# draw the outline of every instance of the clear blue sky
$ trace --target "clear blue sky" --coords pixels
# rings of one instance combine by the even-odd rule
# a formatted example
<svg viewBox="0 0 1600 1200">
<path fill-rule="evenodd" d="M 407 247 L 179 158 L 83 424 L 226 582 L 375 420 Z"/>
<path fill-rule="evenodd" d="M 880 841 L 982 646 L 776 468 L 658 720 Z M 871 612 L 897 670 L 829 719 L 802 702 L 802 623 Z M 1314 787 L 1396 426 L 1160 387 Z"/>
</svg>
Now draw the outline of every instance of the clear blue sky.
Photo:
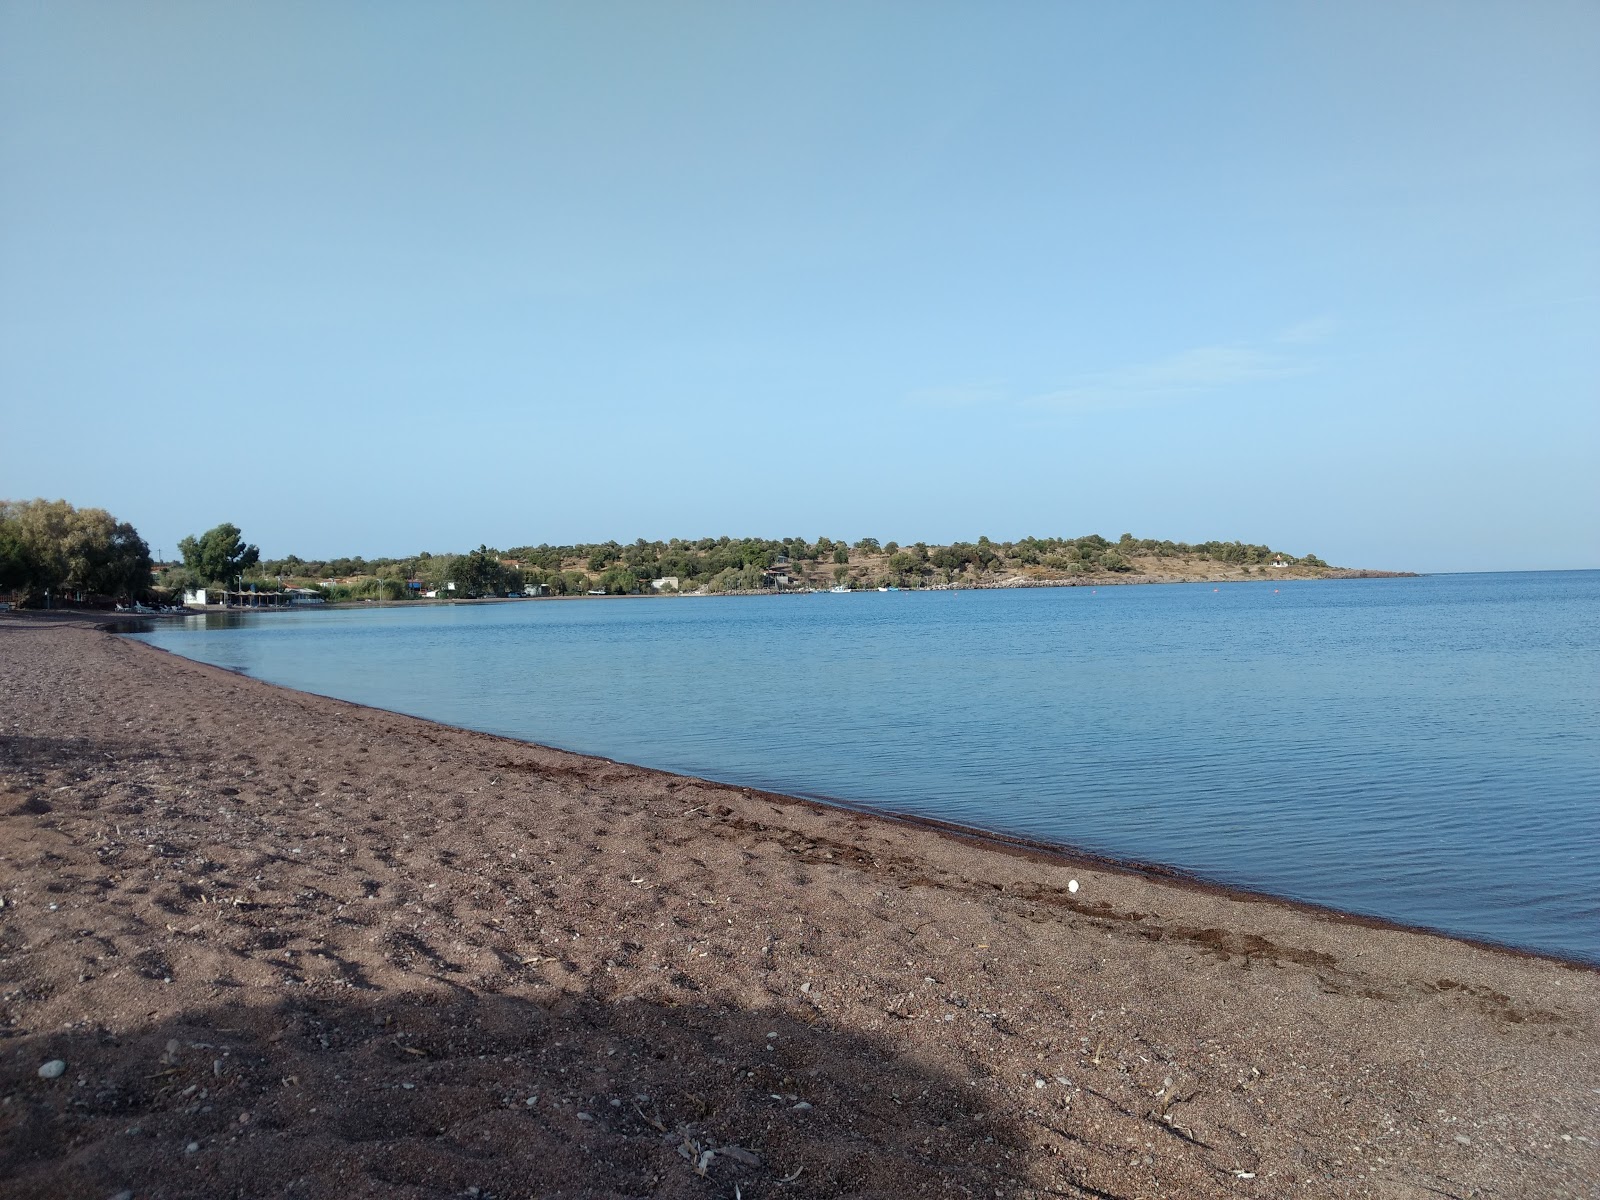
<svg viewBox="0 0 1600 1200">
<path fill-rule="evenodd" d="M 1590 2 L 934 3 L 89 3 L 0 0 L 0 497 L 60 496 L 134 521 L 156 549 L 230 519 L 269 555 L 397 554 L 490 545 L 728 534 L 923 540 L 1079 533 L 1252 540 L 1353 565 L 1434 570 L 1600 566 L 1600 5 Z"/>
</svg>

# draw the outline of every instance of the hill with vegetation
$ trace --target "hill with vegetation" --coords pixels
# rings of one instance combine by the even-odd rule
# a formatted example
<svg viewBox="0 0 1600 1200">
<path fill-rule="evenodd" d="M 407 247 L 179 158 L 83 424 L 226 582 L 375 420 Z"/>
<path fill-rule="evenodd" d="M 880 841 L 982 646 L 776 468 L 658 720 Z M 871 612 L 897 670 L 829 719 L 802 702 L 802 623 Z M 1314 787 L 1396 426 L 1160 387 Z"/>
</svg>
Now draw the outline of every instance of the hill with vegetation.
<svg viewBox="0 0 1600 1200">
<path fill-rule="evenodd" d="M 860 539 L 853 543 L 829 538 L 709 538 L 566 545 L 523 545 L 502 550 L 484 546 L 465 554 L 421 554 L 409 558 L 308 560 L 293 556 L 259 562 L 257 572 L 285 585 L 316 586 L 331 599 L 398 598 L 432 592 L 451 598 L 520 594 L 531 584 L 547 595 L 632 594 L 653 592 L 732 593 L 836 587 L 873 588 L 1007 587 L 1115 583 L 1242 580 L 1249 577 L 1308 578 L 1350 574 L 1309 553 L 1296 555 L 1258 544 L 1219 540 L 1195 544 L 1122 535 L 1117 541 L 1091 534 L 997 542 L 987 538 L 941 545 Z"/>
<path fill-rule="evenodd" d="M 943 545 L 818 538 L 711 538 L 562 545 L 543 544 L 391 558 L 267 559 L 230 523 L 181 540 L 182 563 L 151 563 L 147 545 L 133 527 L 98 509 L 76 509 L 64 501 L 0 501 L 0 590 L 22 605 L 57 602 L 103 604 L 123 598 L 178 602 L 185 590 L 202 587 L 250 591 L 310 589 L 326 600 L 464 599 L 513 595 L 622 595 L 648 593 L 745 593 L 833 588 L 968 588 L 1327 577 L 1382 573 L 1332 568 L 1320 558 L 1237 541 L 1178 542 L 1123 535 L 1114 542 L 1098 534 L 998 542 L 986 537 Z"/>
</svg>

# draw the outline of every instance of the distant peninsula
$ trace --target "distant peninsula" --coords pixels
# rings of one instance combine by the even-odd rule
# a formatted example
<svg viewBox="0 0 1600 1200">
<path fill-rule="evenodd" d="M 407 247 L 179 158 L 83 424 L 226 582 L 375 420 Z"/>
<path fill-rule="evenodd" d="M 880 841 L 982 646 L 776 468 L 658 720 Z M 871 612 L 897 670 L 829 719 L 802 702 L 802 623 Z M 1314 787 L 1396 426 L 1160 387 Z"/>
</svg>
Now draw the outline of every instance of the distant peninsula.
<svg viewBox="0 0 1600 1200">
<path fill-rule="evenodd" d="M 1033 537 L 1001 542 L 986 538 L 943 545 L 862 539 L 852 542 L 828 538 L 710 538 L 493 548 L 486 545 L 464 554 L 422 553 L 409 558 L 264 559 L 255 565 L 256 587 L 313 589 L 328 601 L 425 599 L 444 600 L 512 596 L 614 596 L 648 594 L 744 594 L 824 590 L 999 588 L 1150 583 L 1375 577 L 1405 574 L 1331 566 L 1312 552 L 1298 554 L 1240 541 L 1176 542 L 1123 534 L 1116 541 L 1095 533 L 1076 537 Z M 173 565 L 173 584 L 184 569 Z"/>
<path fill-rule="evenodd" d="M 819 591 L 1008 588 L 1114 584 L 1371 577 L 1410 574 L 1333 567 L 1312 552 L 1298 554 L 1242 541 L 1175 542 L 1122 534 L 1115 542 L 1099 534 L 997 542 L 987 537 L 941 545 L 860 539 L 726 537 L 559 545 L 543 544 L 386 558 L 267 558 L 230 522 L 179 540 L 180 561 L 154 561 L 139 531 L 104 510 L 42 499 L 0 502 L 0 605 L 18 608 L 71 606 L 166 611 L 247 603 L 257 607 L 368 601 L 449 601 L 518 597 L 761 594 Z"/>
</svg>

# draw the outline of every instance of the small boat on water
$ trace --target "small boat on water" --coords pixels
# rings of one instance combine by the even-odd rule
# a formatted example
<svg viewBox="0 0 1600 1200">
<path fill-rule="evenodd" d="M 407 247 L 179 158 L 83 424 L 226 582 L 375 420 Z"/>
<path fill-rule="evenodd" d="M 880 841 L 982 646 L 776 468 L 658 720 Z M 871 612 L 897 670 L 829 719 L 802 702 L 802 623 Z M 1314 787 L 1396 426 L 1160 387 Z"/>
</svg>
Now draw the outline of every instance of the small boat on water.
<svg viewBox="0 0 1600 1200">
<path fill-rule="evenodd" d="M 842 585 L 829 588 L 829 592 L 833 594 L 848 594 L 851 590 L 849 587 Z"/>
<path fill-rule="evenodd" d="M 879 586 L 876 591 L 883 592 L 898 592 L 902 589 L 896 586 Z"/>
</svg>

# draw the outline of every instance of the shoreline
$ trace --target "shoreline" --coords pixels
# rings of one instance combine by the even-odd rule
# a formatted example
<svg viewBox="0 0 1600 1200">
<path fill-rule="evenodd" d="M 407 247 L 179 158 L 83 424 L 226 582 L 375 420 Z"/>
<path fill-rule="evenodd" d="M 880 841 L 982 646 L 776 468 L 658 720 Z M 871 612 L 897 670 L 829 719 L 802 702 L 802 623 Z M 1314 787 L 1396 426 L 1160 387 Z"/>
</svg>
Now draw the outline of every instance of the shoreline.
<svg viewBox="0 0 1600 1200">
<path fill-rule="evenodd" d="M 895 588 L 902 593 L 1016 590 L 1113 586 L 1294 583 L 1363 579 L 1425 578 L 1427 573 L 1349 568 L 1328 568 L 1326 573 L 1314 575 L 1272 575 L 1228 576 L 1220 573 L 1200 576 L 1098 575 L 1093 577 L 1036 579 L 1018 577 Z M 187 606 L 188 613 L 306 611 L 310 609 L 363 609 L 381 607 L 403 608 L 471 604 L 492 604 L 531 601 L 627 600 L 678 598 L 711 598 L 741 596 L 788 596 L 829 594 L 830 589 L 818 586 L 712 592 L 698 591 L 649 591 L 617 595 L 574 594 L 533 596 L 435 597 L 395 600 L 347 600 L 308 605 L 263 606 L 237 605 Z M 850 589 L 852 594 L 878 592 L 876 586 Z M 136 614 L 150 617 L 185 615 L 181 613 Z"/>
<path fill-rule="evenodd" d="M 603 767 L 621 767 L 709 788 L 721 788 L 777 803 L 813 806 L 822 811 L 844 812 L 924 831 L 997 852 L 1020 855 L 1061 866 L 1081 866 L 1153 880 L 1239 901 L 1281 905 L 1317 918 L 1372 928 L 1439 937 L 1488 951 L 1529 958 L 1600 973 L 1600 959 L 1559 953 L 1382 915 L 1361 912 L 1250 887 L 1163 862 L 1098 852 L 1080 845 L 1006 832 L 817 793 L 783 792 L 703 775 L 692 775 L 553 745 L 446 723 L 394 710 L 297 689 L 258 678 L 241 669 L 214 667 L 285 693 L 307 696 L 408 720 L 421 720 L 440 727 L 569 756 Z M 118 627 L 137 622 L 121 621 L 98 622 L 93 627 L 120 637 L 129 631 Z M 198 664 L 173 650 L 140 642 L 143 648 Z M 501 603 L 505 600 L 435 602 L 433 603 Z M 340 609 L 366 607 L 357 603 L 325 606 Z M 575 600 L 589 597 L 552 597 Z"/>
<path fill-rule="evenodd" d="M 1600 1074 L 1600 976 L 1592 967 L 1346 917 L 948 828 L 628 766 L 281 688 L 127 640 L 78 619 L 0 617 L 0 1037 L 0 1172 L 17 1196 L 261 1194 L 294 1186 L 298 1195 L 725 1196 L 899 1195 L 946 1190 L 1012 1196 L 1584 1196 L 1600 1172 L 1592 1086 Z M 55 1081 L 35 1071 L 54 1058 L 69 1064 Z"/>
</svg>

